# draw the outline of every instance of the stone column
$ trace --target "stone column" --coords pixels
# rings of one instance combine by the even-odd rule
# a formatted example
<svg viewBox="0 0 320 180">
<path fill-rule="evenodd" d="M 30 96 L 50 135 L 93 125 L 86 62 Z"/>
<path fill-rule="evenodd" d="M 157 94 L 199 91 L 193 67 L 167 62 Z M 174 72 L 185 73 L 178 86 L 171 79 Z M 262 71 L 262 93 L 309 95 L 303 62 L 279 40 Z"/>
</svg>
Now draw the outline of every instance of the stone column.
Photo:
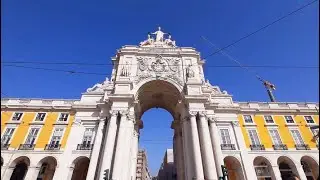
<svg viewBox="0 0 320 180">
<path fill-rule="evenodd" d="M 98 164 L 99 152 L 101 148 L 101 144 L 103 136 L 103 128 L 106 120 L 102 119 L 100 120 L 99 121 L 98 128 L 97 128 L 94 142 L 93 149 L 91 153 L 90 161 L 88 169 L 88 171 L 87 175 L 86 180 L 94 180 L 95 175 L 96 171 L 97 167 L 98 169 Z"/>
<path fill-rule="evenodd" d="M 295 164 L 295 165 L 297 169 L 298 175 L 300 176 L 300 180 L 307 180 L 305 173 L 301 164 Z"/>
<path fill-rule="evenodd" d="M 67 174 L 67 179 L 65 180 L 71 180 L 72 178 L 73 172 L 75 168 L 76 167 L 72 166 L 70 168 L 69 166 L 68 176 Z"/>
<path fill-rule="evenodd" d="M 4 173 L 4 176 L 0 179 L 6 180 L 10 180 L 10 179 L 15 168 L 16 167 L 8 167 Z"/>
<path fill-rule="evenodd" d="M 272 169 L 275 177 L 274 176 L 275 180 L 281 180 L 282 178 L 281 179 L 281 174 L 279 168 L 279 166 L 277 165 L 273 166 L 272 165 Z"/>
<path fill-rule="evenodd" d="M 221 166 L 222 165 L 224 165 L 224 162 L 221 148 L 220 143 L 219 137 L 220 137 L 218 129 L 215 122 L 214 117 L 210 117 L 210 122 L 209 120 L 210 126 L 210 133 L 212 145 L 213 152 L 215 160 L 216 166 L 217 175 L 220 177 L 223 177 Z"/>
<path fill-rule="evenodd" d="M 176 166 L 177 179 L 179 180 L 183 180 L 184 178 L 184 168 L 183 155 L 182 133 L 181 131 L 182 129 L 180 125 L 178 120 L 175 120 L 172 125 L 172 127 L 175 131 L 174 132 L 174 150 L 175 154 L 174 159 Z"/>
<path fill-rule="evenodd" d="M 40 167 L 30 167 L 29 165 L 29 167 L 26 174 L 24 179 L 27 180 L 32 180 L 36 179 L 40 169 Z"/>
<path fill-rule="evenodd" d="M 111 117 L 106 128 L 105 136 L 106 136 L 103 143 L 105 144 L 105 145 L 102 156 L 100 156 L 102 159 L 101 167 L 100 172 L 98 177 L 100 177 L 97 179 L 103 179 L 105 170 L 109 169 L 109 173 L 110 171 L 112 158 L 115 144 L 115 140 L 117 131 L 117 123 L 118 111 L 114 110 L 112 110 L 111 112 L 110 110 Z"/>
<path fill-rule="evenodd" d="M 208 124 L 208 122 L 206 118 L 206 113 L 204 112 L 200 112 L 199 115 L 199 120 L 198 124 L 199 130 L 200 143 L 202 159 L 204 171 L 204 179 L 209 180 L 217 180 L 218 178 L 217 173 L 215 170 L 216 168 L 215 161 L 213 153 L 212 145 L 210 135 Z"/>
<path fill-rule="evenodd" d="M 244 173 L 243 174 L 243 175 L 246 179 L 257 178 L 256 175 L 254 167 L 249 163 L 245 163 L 247 162 L 246 159 L 250 157 L 249 156 L 246 145 L 244 140 L 243 135 L 238 119 L 235 119 L 235 120 L 231 122 L 232 127 L 234 131 L 236 143 L 237 143 L 237 148 L 240 149 L 241 149 L 240 154 L 242 168 Z"/>
<path fill-rule="evenodd" d="M 130 177 L 132 180 L 136 180 L 136 176 L 137 162 L 138 149 L 139 143 L 139 128 L 136 126 L 133 137 L 132 148 L 132 155 L 131 172 L 131 177 Z"/>
<path fill-rule="evenodd" d="M 182 129 L 183 147 L 183 151 L 185 159 L 184 158 L 185 163 L 184 164 L 184 172 L 185 172 L 184 176 L 185 180 L 192 180 L 192 176 L 194 171 L 192 160 L 191 158 L 192 154 L 191 144 L 190 141 L 191 141 L 190 137 L 190 123 L 189 118 L 184 118 L 182 121 L 183 128 Z"/>
<path fill-rule="evenodd" d="M 113 169 L 112 176 L 111 180 L 123 180 L 127 179 L 128 174 L 131 174 L 126 170 L 131 169 L 129 165 L 131 161 L 129 160 L 128 155 L 129 153 L 130 155 L 130 144 L 131 140 L 130 135 L 132 138 L 133 128 L 133 119 L 129 118 L 127 117 L 128 113 L 127 111 L 122 111 L 121 113 L 121 117 L 119 129 L 115 154 L 115 157 Z"/>
<path fill-rule="evenodd" d="M 126 131 L 126 135 L 124 143 L 123 156 L 124 154 L 124 160 L 122 168 L 123 168 L 121 172 L 122 176 L 121 179 L 131 179 L 131 175 L 132 161 L 132 151 L 134 147 L 133 148 L 133 143 L 135 131 L 134 126 L 135 122 L 134 113 L 130 114 L 130 112 L 127 116 L 127 125 L 125 129 Z"/>
<path fill-rule="evenodd" d="M 195 180 L 203 180 L 204 178 L 203 167 L 202 162 L 202 158 L 200 149 L 199 136 L 197 127 L 196 116 L 197 112 L 191 111 L 190 114 L 190 125 L 191 133 L 190 131 L 192 146 L 191 144 L 192 150 L 192 155 L 193 163 L 194 173 L 192 177 Z"/>
</svg>

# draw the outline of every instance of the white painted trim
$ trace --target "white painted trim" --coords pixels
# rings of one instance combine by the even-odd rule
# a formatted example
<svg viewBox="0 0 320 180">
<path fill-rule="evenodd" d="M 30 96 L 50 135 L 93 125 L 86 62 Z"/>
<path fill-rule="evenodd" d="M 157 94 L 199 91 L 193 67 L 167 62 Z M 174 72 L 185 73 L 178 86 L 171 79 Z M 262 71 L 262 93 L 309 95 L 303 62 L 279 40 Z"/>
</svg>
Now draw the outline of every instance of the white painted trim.
<svg viewBox="0 0 320 180">
<path fill-rule="evenodd" d="M 257 125 L 254 120 L 254 115 L 250 114 L 243 114 L 242 117 L 243 117 L 244 125 L 245 126 L 257 126 Z M 245 121 L 245 117 L 244 116 L 251 116 L 252 122 L 253 123 L 249 123 Z"/>
<path fill-rule="evenodd" d="M 275 122 L 274 115 L 263 115 L 263 116 L 265 123 L 266 126 L 278 126 Z M 271 116 L 273 123 L 268 123 L 265 117 L 266 116 Z"/>
<path fill-rule="evenodd" d="M 253 127 L 248 127 L 250 128 L 246 128 L 246 131 L 250 141 L 250 145 L 253 145 L 252 141 L 249 134 L 249 130 L 255 130 L 257 134 L 257 135 L 260 145 L 262 145 L 261 139 L 260 138 L 260 134 L 257 128 Z"/>
<path fill-rule="evenodd" d="M 36 114 L 32 122 L 41 123 L 45 123 L 48 113 L 46 112 L 35 112 Z M 45 113 L 45 115 L 43 121 L 36 121 L 36 119 L 39 113 Z"/>
<path fill-rule="evenodd" d="M 270 133 L 270 130 L 276 130 L 278 132 L 279 138 L 281 142 L 281 144 L 285 144 L 282 139 L 278 128 L 276 127 L 267 127 L 269 136 L 270 136 L 272 141 L 273 145 L 276 145 Z"/>
<path fill-rule="evenodd" d="M 39 130 L 37 134 L 36 138 L 34 142 L 34 144 L 36 144 L 40 133 L 42 128 L 42 125 L 31 125 L 29 128 L 27 133 L 25 137 L 24 138 L 23 144 L 25 144 L 28 137 L 31 129 L 34 128 L 39 128 Z"/>
<path fill-rule="evenodd" d="M 64 136 L 65 130 L 66 132 L 66 127 L 63 125 L 55 125 L 51 134 L 50 139 L 49 137 L 49 142 L 46 144 L 50 144 L 52 140 L 53 135 L 56 129 L 61 128 L 63 128 L 63 131 L 61 136 L 60 143 L 60 145 Z"/>
<path fill-rule="evenodd" d="M 28 112 L 17 111 L 15 112 L 13 112 L 11 116 L 9 121 L 7 122 L 16 123 L 21 123 L 25 114 L 26 113 Z M 20 120 L 17 121 L 17 120 L 12 121 L 14 120 L 12 120 L 15 114 L 16 113 L 22 113 Z"/>
<path fill-rule="evenodd" d="M 12 144 L 11 143 L 16 133 L 18 126 L 17 125 L 15 126 L 9 126 L 5 127 L 5 128 L 1 136 L 1 140 L 4 134 L 8 128 L 14 128 L 13 134 L 12 135 L 8 143 L 8 144 Z"/>
<path fill-rule="evenodd" d="M 297 142 L 295 142 L 295 140 L 291 130 L 297 130 L 299 133 L 303 142 L 303 144 L 307 144 L 304 142 L 306 142 L 303 137 L 298 127 L 291 127 L 289 128 L 290 134 L 291 136 L 294 141 L 295 144 L 297 144 Z"/>
<path fill-rule="evenodd" d="M 317 125 L 312 115 L 303 115 L 305 121 L 307 125 Z M 313 122 L 314 123 L 308 123 L 306 119 L 306 116 L 310 116 L 312 118 Z"/>
<path fill-rule="evenodd" d="M 59 112 L 58 116 L 55 123 L 60 124 L 60 123 L 63 124 L 68 124 L 70 119 L 70 115 L 71 117 L 70 112 Z M 67 121 L 59 121 L 61 114 L 64 114 L 62 113 L 68 114 L 68 116 Z"/>
</svg>

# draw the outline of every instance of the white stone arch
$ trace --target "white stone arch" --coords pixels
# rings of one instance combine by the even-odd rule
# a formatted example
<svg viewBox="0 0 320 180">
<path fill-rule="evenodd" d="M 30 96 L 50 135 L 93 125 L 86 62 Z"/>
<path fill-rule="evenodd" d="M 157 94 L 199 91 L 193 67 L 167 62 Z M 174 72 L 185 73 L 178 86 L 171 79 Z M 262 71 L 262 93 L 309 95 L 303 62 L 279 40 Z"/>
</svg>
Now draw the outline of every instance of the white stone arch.
<svg viewBox="0 0 320 180">
<path fill-rule="evenodd" d="M 180 86 L 175 82 L 173 80 L 160 78 L 159 79 L 153 78 L 149 78 L 139 83 L 139 85 L 132 91 L 134 94 L 134 100 L 138 100 L 139 104 L 139 108 L 134 111 L 141 113 L 137 116 L 141 117 L 143 113 L 152 108 L 157 107 L 162 108 L 166 110 L 175 118 L 175 113 L 177 112 L 177 108 L 176 105 L 177 105 L 179 101 L 183 103 L 184 99 L 183 87 Z M 157 101 L 156 98 L 157 95 L 161 95 L 163 99 Z M 156 86 L 160 84 L 162 86 L 160 91 Z M 148 102 L 148 104 L 145 103 Z M 149 89 L 151 88 L 152 90 Z"/>
<path fill-rule="evenodd" d="M 273 179 L 276 179 L 272 166 L 272 164 L 269 158 L 265 156 L 261 155 L 257 156 L 253 159 L 253 162 L 252 162 L 256 172 L 257 177 L 262 176 L 269 176 Z M 264 163 L 268 166 L 267 167 L 263 167 L 262 163 Z"/>
<path fill-rule="evenodd" d="M 179 89 L 179 92 L 183 93 L 183 88 L 184 88 L 183 86 L 179 84 L 175 81 L 169 78 L 165 78 L 161 77 L 158 78 L 154 77 L 150 77 L 148 78 L 147 78 L 141 81 L 137 84 L 134 87 L 131 91 L 132 92 L 136 95 L 136 94 L 138 91 L 143 85 L 152 81 L 158 80 L 165 81 L 169 83 L 170 83 L 175 86 L 178 91 Z"/>
<path fill-rule="evenodd" d="M 53 160 L 56 167 L 59 167 L 59 162 L 56 160 L 59 159 L 55 156 L 51 155 L 49 156 L 45 156 L 40 159 L 36 165 L 36 167 L 41 167 L 42 163 L 43 163 L 48 159 L 52 159 Z"/>
<path fill-rule="evenodd" d="M 8 168 L 5 171 L 4 179 L 11 179 L 11 177 L 14 177 L 14 179 L 23 179 L 26 175 L 30 166 L 30 158 L 27 156 L 18 156 L 10 163 Z M 20 170 L 17 170 L 18 169 Z"/>
<path fill-rule="evenodd" d="M 24 155 L 26 156 L 19 156 L 14 159 L 10 164 L 9 167 L 13 167 L 14 168 L 15 167 L 17 163 L 22 162 L 26 163 L 28 167 L 29 166 L 30 166 L 31 163 L 30 158 L 31 157 Z"/>
<path fill-rule="evenodd" d="M 36 166 L 38 170 L 35 175 L 38 179 L 38 177 L 43 179 L 52 180 L 54 175 L 56 171 L 57 165 L 58 167 L 58 162 L 56 158 L 52 156 L 45 156 L 38 162 Z"/>
<path fill-rule="evenodd" d="M 283 179 L 284 179 L 290 175 L 288 174 L 294 174 L 294 175 L 299 177 L 300 178 L 301 178 L 297 169 L 297 168 L 296 164 L 297 165 L 293 159 L 291 157 L 282 155 L 283 156 L 279 156 L 277 160 L 277 164 L 278 164 L 281 175 Z M 285 169 L 283 169 L 283 167 L 281 166 L 286 164 L 288 167 L 289 168 L 285 167 Z M 291 169 L 291 172 L 288 170 Z"/>
<path fill-rule="evenodd" d="M 85 180 L 87 175 L 90 161 L 90 158 L 86 156 L 79 156 L 73 160 L 71 165 L 70 166 L 72 170 L 69 174 L 70 180 Z"/>
<path fill-rule="evenodd" d="M 304 155 L 303 157 L 302 155 L 300 162 L 304 171 L 304 172 L 307 177 L 311 177 L 315 179 L 317 179 L 319 176 L 319 165 L 318 163 L 312 156 L 308 155 Z"/>
<path fill-rule="evenodd" d="M 229 155 L 224 157 L 224 163 L 226 167 L 228 170 L 228 180 L 245 180 L 244 175 L 243 167 L 240 160 L 235 156 L 231 155 Z"/>
</svg>

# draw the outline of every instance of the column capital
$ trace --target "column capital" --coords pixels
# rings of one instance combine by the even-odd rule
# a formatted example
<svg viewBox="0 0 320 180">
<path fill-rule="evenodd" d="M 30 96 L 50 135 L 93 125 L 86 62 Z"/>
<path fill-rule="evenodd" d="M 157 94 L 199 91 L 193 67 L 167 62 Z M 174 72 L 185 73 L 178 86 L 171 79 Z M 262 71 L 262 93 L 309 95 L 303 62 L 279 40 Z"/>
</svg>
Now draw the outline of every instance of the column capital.
<svg viewBox="0 0 320 180">
<path fill-rule="evenodd" d="M 109 112 L 111 116 L 115 116 L 118 115 L 119 111 L 117 110 L 110 110 Z"/>
<path fill-rule="evenodd" d="M 135 122 L 135 116 L 134 112 L 127 112 L 126 117 L 127 115 L 127 120 L 130 121 Z"/>
<path fill-rule="evenodd" d="M 129 111 L 127 110 L 120 110 L 119 112 L 121 116 L 127 116 L 129 113 Z"/>
<path fill-rule="evenodd" d="M 207 115 L 207 116 L 209 123 L 216 123 L 217 122 L 217 118 L 213 115 Z"/>
<path fill-rule="evenodd" d="M 192 116 L 196 116 L 198 113 L 198 111 L 189 111 L 189 114 L 187 115 Z"/>
<path fill-rule="evenodd" d="M 205 111 L 200 111 L 198 112 L 200 117 L 207 117 L 207 112 Z"/>
</svg>

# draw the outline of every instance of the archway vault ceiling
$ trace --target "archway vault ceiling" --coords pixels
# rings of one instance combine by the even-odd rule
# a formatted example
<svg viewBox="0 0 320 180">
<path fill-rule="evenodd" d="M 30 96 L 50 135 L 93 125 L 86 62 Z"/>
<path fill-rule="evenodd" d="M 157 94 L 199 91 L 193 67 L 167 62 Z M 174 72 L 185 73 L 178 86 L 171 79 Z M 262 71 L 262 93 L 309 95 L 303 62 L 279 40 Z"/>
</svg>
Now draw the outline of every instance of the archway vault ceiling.
<svg viewBox="0 0 320 180">
<path fill-rule="evenodd" d="M 154 108 L 161 108 L 165 109 L 171 113 L 174 116 L 176 108 L 176 105 L 181 98 L 182 100 L 181 92 L 178 91 L 177 88 L 170 83 L 162 80 L 156 80 L 147 83 L 142 86 L 138 91 L 137 98 L 139 100 L 141 111 L 141 115 L 146 111 L 149 109 Z"/>
</svg>

